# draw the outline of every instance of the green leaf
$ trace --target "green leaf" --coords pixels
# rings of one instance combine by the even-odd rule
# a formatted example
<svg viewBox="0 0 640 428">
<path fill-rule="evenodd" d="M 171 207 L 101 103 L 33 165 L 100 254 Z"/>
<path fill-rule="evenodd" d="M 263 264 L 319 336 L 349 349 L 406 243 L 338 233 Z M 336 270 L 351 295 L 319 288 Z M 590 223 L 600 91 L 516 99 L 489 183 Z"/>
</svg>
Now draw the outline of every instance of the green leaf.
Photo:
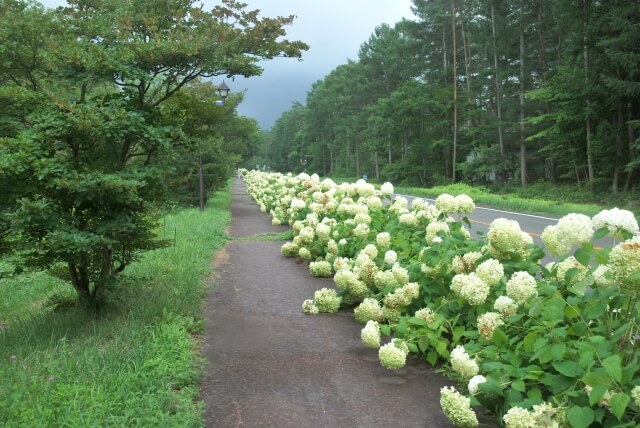
<svg viewBox="0 0 640 428">
<path fill-rule="evenodd" d="M 611 378 L 604 373 L 600 372 L 590 372 L 585 375 L 581 379 L 585 384 L 590 386 L 593 388 L 603 385 L 608 388 L 611 384 Z"/>
<path fill-rule="evenodd" d="M 418 341 L 418 344 L 417 342 L 418 347 L 422 352 L 426 352 L 429 347 L 429 339 L 425 337 L 421 337 Z"/>
<path fill-rule="evenodd" d="M 442 341 L 438 341 L 435 348 L 438 354 L 445 358 L 448 357 L 448 353 L 449 354 L 447 349 L 448 343 L 447 341 L 441 340 Z"/>
<path fill-rule="evenodd" d="M 564 355 L 566 351 L 566 347 L 567 347 L 565 343 L 555 343 L 551 346 L 551 350 L 550 352 L 554 360 L 562 360 L 564 359 Z"/>
<path fill-rule="evenodd" d="M 508 338 L 506 334 L 500 329 L 499 328 L 494 331 L 493 336 L 493 342 L 498 346 L 503 346 L 508 344 Z"/>
<path fill-rule="evenodd" d="M 599 402 L 606 393 L 608 390 L 608 386 L 606 385 L 599 385 L 594 387 L 593 387 L 589 395 L 589 403 L 592 407 L 593 406 Z"/>
<path fill-rule="evenodd" d="M 565 376 L 573 378 L 578 377 L 581 370 L 576 361 L 555 361 L 551 364 L 557 371 Z"/>
<path fill-rule="evenodd" d="M 588 266 L 593 250 L 592 248 L 589 248 L 587 244 L 583 244 L 583 246 L 577 249 L 574 255 L 575 259 L 581 264 L 586 267 Z"/>
<path fill-rule="evenodd" d="M 613 355 L 603 360 L 602 364 L 605 371 L 611 378 L 617 382 L 621 382 L 622 377 L 621 358 L 619 355 Z"/>
<path fill-rule="evenodd" d="M 479 390 L 488 394 L 493 395 L 503 396 L 503 390 L 501 386 L 495 381 L 491 379 L 486 380 L 488 381 L 479 384 Z"/>
<path fill-rule="evenodd" d="M 524 392 L 526 388 L 525 385 L 524 381 L 520 379 L 516 379 L 518 380 L 513 381 L 511 385 L 511 387 L 515 390 L 520 392 Z"/>
<path fill-rule="evenodd" d="M 596 240 L 601 239 L 608 235 L 609 231 L 607 227 L 604 227 L 599 229 L 594 233 L 593 240 Z"/>
<path fill-rule="evenodd" d="M 538 336 L 537 332 L 533 331 L 527 334 L 524 338 L 523 343 L 525 352 L 532 353 L 535 349 L 535 343 L 538 337 Z"/>
<path fill-rule="evenodd" d="M 625 412 L 630 400 L 630 398 L 627 394 L 623 393 L 616 393 L 611 399 L 611 407 L 612 411 L 618 420 L 620 422 Z"/>
<path fill-rule="evenodd" d="M 429 351 L 426 357 L 427 362 L 433 366 L 435 366 L 436 363 L 438 359 L 438 356 L 436 352 L 434 351 Z"/>
<path fill-rule="evenodd" d="M 595 416 L 593 410 L 589 407 L 583 407 L 573 406 L 567 410 L 566 415 L 573 428 L 587 428 L 595 420 Z"/>
</svg>

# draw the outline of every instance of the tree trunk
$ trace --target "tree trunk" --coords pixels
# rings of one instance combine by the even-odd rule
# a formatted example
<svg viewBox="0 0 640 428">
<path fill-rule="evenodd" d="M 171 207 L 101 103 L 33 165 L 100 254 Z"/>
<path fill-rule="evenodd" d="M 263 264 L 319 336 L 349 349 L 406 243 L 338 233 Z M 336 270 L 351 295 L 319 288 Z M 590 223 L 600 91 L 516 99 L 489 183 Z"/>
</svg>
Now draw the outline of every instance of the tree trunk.
<svg viewBox="0 0 640 428">
<path fill-rule="evenodd" d="M 496 40 L 495 19 L 494 6 L 492 2 L 491 7 L 492 35 L 494 64 L 494 73 L 496 97 L 496 103 L 498 127 L 498 138 L 501 157 L 504 157 L 505 153 L 504 140 L 503 136 L 502 121 L 501 103 L 500 84 L 497 54 Z"/>
<path fill-rule="evenodd" d="M 586 106 L 586 133 L 587 155 L 588 179 L 590 185 L 592 185 L 594 178 L 592 138 L 591 106 L 590 95 L 587 95 Z M 590 65 L 588 38 L 587 34 L 588 28 L 587 17 L 585 16 L 583 23 L 583 29 L 584 33 L 583 38 L 583 54 L 585 74 L 585 86 L 588 87 L 589 83 L 589 71 Z M 589 4 L 589 0 L 583 0 L 583 10 L 588 12 Z"/>
<path fill-rule="evenodd" d="M 380 179 L 379 170 L 379 162 L 377 149 L 374 153 L 375 161 L 375 176 L 376 180 L 378 180 Z"/>
<path fill-rule="evenodd" d="M 520 84 L 520 95 L 519 99 L 520 115 L 520 158 L 521 186 L 524 187 L 528 186 L 526 153 L 525 134 L 525 54 L 524 15 L 524 1 L 521 0 L 520 11 L 520 33 L 519 37 L 520 41 L 520 72 L 519 76 Z"/>
<path fill-rule="evenodd" d="M 455 7 L 455 0 L 452 0 L 451 4 L 452 10 L 452 47 L 453 91 L 454 112 L 453 119 L 453 142 L 452 165 L 452 181 L 454 184 L 457 180 L 456 171 L 457 149 L 458 106 L 457 93 L 457 75 L 456 42 L 456 22 L 455 18 L 456 14 Z"/>
<path fill-rule="evenodd" d="M 623 144 L 622 131 L 624 128 L 624 119 L 623 114 L 622 103 L 618 101 L 617 108 L 617 118 L 616 141 L 616 157 L 612 185 L 612 193 L 618 193 L 619 189 L 619 185 L 621 172 L 623 167 L 623 153 L 624 149 Z"/>
</svg>

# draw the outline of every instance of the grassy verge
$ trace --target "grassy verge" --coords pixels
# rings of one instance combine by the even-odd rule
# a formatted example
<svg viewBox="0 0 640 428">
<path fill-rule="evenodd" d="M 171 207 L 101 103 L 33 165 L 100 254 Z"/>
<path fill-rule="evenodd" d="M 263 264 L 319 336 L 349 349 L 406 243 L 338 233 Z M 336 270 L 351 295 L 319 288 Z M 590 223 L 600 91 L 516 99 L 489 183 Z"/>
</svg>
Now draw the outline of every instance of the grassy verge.
<svg viewBox="0 0 640 428">
<path fill-rule="evenodd" d="M 452 184 L 444 186 L 437 186 L 429 188 L 401 187 L 396 187 L 395 190 L 398 193 L 428 198 L 434 198 L 444 193 L 456 195 L 464 193 L 471 197 L 477 205 L 481 205 L 527 213 L 541 213 L 562 216 L 571 213 L 580 213 L 592 216 L 596 214 L 605 207 L 595 204 L 563 202 L 545 199 L 525 198 L 512 194 L 495 194 L 484 188 L 478 187 L 474 187 L 464 184 Z"/>
<path fill-rule="evenodd" d="M 212 255 L 226 240 L 225 229 L 228 224 L 230 193 L 228 189 L 213 196 L 204 214 L 194 210 L 183 210 L 167 217 L 165 230 L 176 234 L 176 246 L 146 253 L 141 260 L 128 268 L 121 284 L 112 294 L 113 304 L 96 315 L 75 307 L 60 310 L 42 309 L 41 303 L 53 294 L 72 294 L 70 287 L 44 274 L 34 278 L 20 276 L 2 280 L 0 284 L 0 319 L 4 324 L 0 334 L 0 427 L 48 426 L 125 426 L 200 427 L 202 423 L 197 384 L 202 362 L 198 355 L 198 341 L 192 333 L 201 330 L 201 305 L 207 286 L 202 279 L 210 272 Z"/>
</svg>

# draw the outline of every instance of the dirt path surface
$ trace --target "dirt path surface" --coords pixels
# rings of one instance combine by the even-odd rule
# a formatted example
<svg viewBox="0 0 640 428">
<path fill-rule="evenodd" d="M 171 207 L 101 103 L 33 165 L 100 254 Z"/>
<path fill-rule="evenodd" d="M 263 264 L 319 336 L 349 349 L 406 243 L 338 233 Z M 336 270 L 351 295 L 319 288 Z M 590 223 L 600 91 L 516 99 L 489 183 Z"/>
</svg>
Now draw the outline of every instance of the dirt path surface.
<svg viewBox="0 0 640 428">
<path fill-rule="evenodd" d="M 310 277 L 306 263 L 298 263 L 281 255 L 279 249 L 283 242 L 236 240 L 228 244 L 218 262 L 215 286 L 208 300 L 206 310 L 207 321 L 203 351 L 207 360 L 206 376 L 202 380 L 206 427 L 451 427 L 439 406 L 439 389 L 447 383 L 446 379 L 432 372 L 427 364 L 410 357 L 405 368 L 394 372 L 384 369 L 378 362 L 376 350 L 366 348 L 358 341 L 362 325 L 353 320 L 352 311 L 342 311 L 337 314 L 306 315 L 301 312 L 301 303 L 321 287 L 333 287 L 333 280 Z M 270 217 L 262 213 L 246 193 L 244 185 L 236 179 L 233 186 L 231 236 L 235 238 L 283 231 L 288 228 L 271 226 Z"/>
</svg>

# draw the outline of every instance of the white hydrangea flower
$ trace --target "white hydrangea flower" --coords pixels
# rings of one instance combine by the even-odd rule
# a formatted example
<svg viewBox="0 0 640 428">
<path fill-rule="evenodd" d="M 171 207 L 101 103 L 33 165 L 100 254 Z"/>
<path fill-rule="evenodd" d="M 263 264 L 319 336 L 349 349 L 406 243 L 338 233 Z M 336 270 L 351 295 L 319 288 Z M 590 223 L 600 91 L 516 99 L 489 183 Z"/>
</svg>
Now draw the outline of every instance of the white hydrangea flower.
<svg viewBox="0 0 640 428">
<path fill-rule="evenodd" d="M 425 200 L 421 198 L 415 198 L 411 203 L 411 208 L 414 210 L 418 211 L 425 210 L 429 205 L 429 203 Z"/>
<path fill-rule="evenodd" d="M 527 272 L 522 271 L 518 272 L 515 272 L 507 282 L 506 289 L 507 296 L 513 299 L 520 305 L 522 304 L 531 297 L 537 296 L 536 279 Z"/>
<path fill-rule="evenodd" d="M 436 221 L 429 224 L 426 228 L 426 240 L 428 244 L 432 244 L 435 238 L 439 238 L 438 233 L 441 232 L 448 234 L 450 231 L 449 225 L 445 222 L 440 221 Z"/>
<path fill-rule="evenodd" d="M 496 299 L 494 305 L 494 309 L 503 315 L 503 317 L 508 317 L 516 313 L 518 308 L 518 304 L 514 300 L 507 296 L 501 296 Z"/>
<path fill-rule="evenodd" d="M 369 225 L 365 224 L 362 223 L 357 225 L 355 229 L 353 231 L 354 236 L 361 238 L 362 238 L 366 237 L 369 233 Z"/>
<path fill-rule="evenodd" d="M 307 261 L 311 260 L 312 256 L 310 250 L 305 247 L 301 247 L 298 251 L 298 253 L 299 257 L 306 261 Z"/>
<path fill-rule="evenodd" d="M 479 278 L 485 282 L 490 285 L 494 285 L 498 283 L 502 278 L 504 274 L 504 268 L 502 264 L 497 260 L 493 259 L 488 259 L 480 264 L 475 271 Z"/>
<path fill-rule="evenodd" d="M 396 252 L 392 250 L 387 250 L 384 257 L 384 262 L 388 264 L 393 265 L 397 260 L 397 254 Z"/>
<path fill-rule="evenodd" d="M 565 418 L 561 409 L 554 408 L 551 404 L 547 403 L 543 403 L 541 404 L 534 405 L 531 413 L 534 418 L 536 422 L 536 428 L 560 428 L 560 424 L 557 420 Z M 566 426 L 564 423 L 562 426 Z"/>
<path fill-rule="evenodd" d="M 592 218 L 592 223 L 595 230 L 598 230 L 604 227 L 607 227 L 609 231 L 609 236 L 619 238 L 623 235 L 619 232 L 625 231 L 634 235 L 639 234 L 639 228 L 637 220 L 632 212 L 625 210 L 621 210 L 617 208 L 614 208 L 610 210 L 603 210 Z"/>
<path fill-rule="evenodd" d="M 350 264 L 350 260 L 346 258 L 342 257 L 338 257 L 334 260 L 333 265 L 334 269 L 336 272 L 344 270 L 350 270 L 351 265 Z"/>
<path fill-rule="evenodd" d="M 631 390 L 631 394 L 630 394 L 636 407 L 640 407 L 640 386 L 636 386 Z"/>
<path fill-rule="evenodd" d="M 444 413 L 454 426 L 462 428 L 473 428 L 479 425 L 476 414 L 471 408 L 469 398 L 462 395 L 453 387 L 441 387 L 440 405 Z"/>
<path fill-rule="evenodd" d="M 408 269 L 403 268 L 399 263 L 395 263 L 392 268 L 392 272 L 396 281 L 399 285 L 403 285 L 408 283 L 409 281 L 409 274 L 407 270 Z"/>
<path fill-rule="evenodd" d="M 324 261 L 310 262 L 309 268 L 311 275 L 315 277 L 330 277 L 332 273 L 332 266 L 330 262 Z"/>
<path fill-rule="evenodd" d="M 382 291 L 384 289 L 390 286 L 395 288 L 400 285 L 396 280 L 394 274 L 390 269 L 385 271 L 378 271 L 374 279 L 374 284 L 378 290 Z"/>
<path fill-rule="evenodd" d="M 471 214 L 475 209 L 475 205 L 471 197 L 465 194 L 461 194 L 455 197 L 455 201 L 457 206 L 457 211 L 463 214 Z"/>
<path fill-rule="evenodd" d="M 557 226 L 553 225 L 548 225 L 544 230 L 541 236 L 542 241 L 549 252 L 552 256 L 557 256 L 557 257 L 566 255 L 571 250 L 571 245 L 562 242 L 558 239 L 557 232 Z"/>
<path fill-rule="evenodd" d="M 552 256 L 560 257 L 566 255 L 571 249 L 571 244 L 565 241 L 561 241 L 558 237 L 557 226 L 551 225 L 544 228 L 541 237 L 544 245 Z"/>
<path fill-rule="evenodd" d="M 456 274 L 452 279 L 451 283 L 450 288 L 456 296 L 460 296 L 462 288 L 467 281 L 469 280 L 469 274 Z"/>
<path fill-rule="evenodd" d="M 284 244 L 283 244 L 281 248 L 281 252 L 284 256 L 289 257 L 294 257 L 298 255 L 299 249 L 298 245 L 292 242 L 288 242 Z"/>
<path fill-rule="evenodd" d="M 394 191 L 394 186 L 389 182 L 385 182 L 385 183 L 381 185 L 380 190 L 383 195 L 388 196 L 392 195 Z"/>
<path fill-rule="evenodd" d="M 499 259 L 509 258 L 510 255 L 514 253 L 524 256 L 526 253 L 525 246 L 533 241 L 529 235 L 521 230 L 518 222 L 503 218 L 498 218 L 493 221 L 490 226 L 487 234 L 488 246 L 487 248 L 488 252 Z"/>
<path fill-rule="evenodd" d="M 381 232 L 377 234 L 376 239 L 376 243 L 380 249 L 385 249 L 389 247 L 391 242 L 391 237 L 389 233 L 387 232 Z"/>
<path fill-rule="evenodd" d="M 405 366 L 408 349 L 403 341 L 396 339 L 379 348 L 379 362 L 386 368 L 392 370 L 400 369 Z"/>
<path fill-rule="evenodd" d="M 417 318 L 421 319 L 428 323 L 432 323 L 436 321 L 437 317 L 436 313 L 431 309 L 429 308 L 422 308 L 415 312 L 414 316 Z"/>
<path fill-rule="evenodd" d="M 334 313 L 338 311 L 341 303 L 341 298 L 337 294 L 335 290 L 326 288 L 322 288 L 322 289 L 315 292 L 313 302 L 320 312 L 327 313 Z"/>
<path fill-rule="evenodd" d="M 440 195 L 436 198 L 435 205 L 438 210 L 447 215 L 456 212 L 458 208 L 457 202 L 455 197 L 449 194 L 444 193 Z"/>
<path fill-rule="evenodd" d="M 634 237 L 615 246 L 611 251 L 609 258 L 610 271 L 612 275 L 619 284 L 622 291 L 628 294 L 636 297 L 640 295 L 640 278 L 633 278 L 632 274 L 640 270 L 640 237 Z"/>
<path fill-rule="evenodd" d="M 380 347 L 380 342 L 381 338 L 379 329 L 377 321 L 369 320 L 361 331 L 361 340 L 364 346 L 376 349 Z"/>
<path fill-rule="evenodd" d="M 487 379 L 483 376 L 481 375 L 477 375 L 472 377 L 469 381 L 468 386 L 469 393 L 473 395 L 477 394 L 479 391 L 479 385 L 486 382 Z"/>
<path fill-rule="evenodd" d="M 490 290 L 490 286 L 476 275 L 475 273 L 466 274 L 466 280 L 462 286 L 459 293 L 460 297 L 467 301 L 470 305 L 475 306 L 481 305 L 485 302 Z"/>
<path fill-rule="evenodd" d="M 416 227 L 414 226 L 419 226 L 419 222 L 415 215 L 412 213 L 405 213 L 400 215 L 398 219 L 400 223 L 409 226 Z"/>
<path fill-rule="evenodd" d="M 297 198 L 293 198 L 290 205 L 290 208 L 295 211 L 299 211 L 305 209 L 306 207 L 306 202 L 303 200 Z"/>
<path fill-rule="evenodd" d="M 372 244 L 369 244 L 365 246 L 365 248 L 361 251 L 364 253 L 372 260 L 376 258 L 378 254 L 378 250 L 376 246 Z"/>
<path fill-rule="evenodd" d="M 568 245 L 579 245 L 586 242 L 590 242 L 594 234 L 593 225 L 590 218 L 587 215 L 572 213 L 561 218 L 558 222 L 556 228 L 556 235 L 559 242 Z"/>
<path fill-rule="evenodd" d="M 366 204 L 369 210 L 372 211 L 376 211 L 380 210 L 383 206 L 383 202 L 379 197 L 375 196 L 371 196 L 367 198 Z"/>
<path fill-rule="evenodd" d="M 328 241 L 330 239 L 331 227 L 328 225 L 323 223 L 319 223 L 316 227 L 315 232 L 320 239 L 324 241 Z"/>
<path fill-rule="evenodd" d="M 343 238 L 339 240 L 338 245 L 342 246 L 346 246 L 348 243 L 348 241 L 344 238 Z"/>
<path fill-rule="evenodd" d="M 327 243 L 327 252 L 331 254 L 337 255 L 339 251 L 338 245 L 334 239 L 329 239 Z"/>
<path fill-rule="evenodd" d="M 602 287 L 608 287 L 613 284 L 613 280 L 610 278 L 609 265 L 598 265 L 596 269 L 592 273 L 594 280 L 595 285 Z"/>
<path fill-rule="evenodd" d="M 354 316 L 357 321 L 365 323 L 371 320 L 376 321 L 381 321 L 384 319 L 383 315 L 382 308 L 377 300 L 373 298 L 365 298 L 354 310 Z"/>
<path fill-rule="evenodd" d="M 459 345 L 452 350 L 450 357 L 450 362 L 454 371 L 464 379 L 470 379 L 474 376 L 478 374 L 479 370 L 478 363 L 470 358 L 463 346 Z"/>
<path fill-rule="evenodd" d="M 312 314 L 312 315 L 320 313 L 318 307 L 314 304 L 313 300 L 308 299 L 303 302 L 302 307 L 302 311 L 307 314 Z"/>
<path fill-rule="evenodd" d="M 576 269 L 579 271 L 573 276 L 571 284 L 573 284 L 582 280 L 585 278 L 588 272 L 588 268 L 577 261 L 574 256 L 570 256 L 556 264 L 556 276 L 559 281 L 567 281 L 567 274 L 570 269 Z"/>
<path fill-rule="evenodd" d="M 531 412 L 526 409 L 517 406 L 512 408 L 503 416 L 503 420 L 506 428 L 530 428 L 537 427 L 535 418 Z"/>
<path fill-rule="evenodd" d="M 354 220 L 358 225 L 361 224 L 367 225 L 371 223 L 372 219 L 371 218 L 368 214 L 364 213 L 359 213 L 355 215 Z"/>
<path fill-rule="evenodd" d="M 440 244 L 444 241 L 443 240 L 441 237 L 437 236 L 432 239 L 431 244 L 435 245 Z"/>
<path fill-rule="evenodd" d="M 383 307 L 383 318 L 391 323 L 396 323 L 399 321 L 402 314 L 400 309 L 397 308 Z"/>
<path fill-rule="evenodd" d="M 491 312 L 487 312 L 480 315 L 477 319 L 477 325 L 479 334 L 487 340 L 491 340 L 496 329 L 504 324 L 501 313 Z"/>
</svg>

